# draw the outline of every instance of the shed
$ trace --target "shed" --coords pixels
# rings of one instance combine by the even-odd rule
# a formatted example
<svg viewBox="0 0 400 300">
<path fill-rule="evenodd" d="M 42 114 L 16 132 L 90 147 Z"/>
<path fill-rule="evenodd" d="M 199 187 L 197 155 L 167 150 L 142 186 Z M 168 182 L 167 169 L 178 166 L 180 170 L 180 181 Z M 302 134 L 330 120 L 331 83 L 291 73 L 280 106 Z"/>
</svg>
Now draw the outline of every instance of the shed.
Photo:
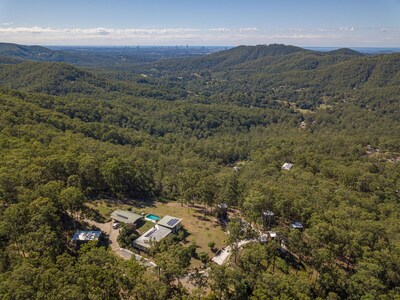
<svg viewBox="0 0 400 300">
<path fill-rule="evenodd" d="M 178 218 L 171 216 L 168 215 L 164 217 L 159 221 L 158 221 L 157 225 L 170 229 L 172 232 L 176 233 L 181 227 L 181 221 L 183 220 Z"/>
<path fill-rule="evenodd" d="M 287 163 L 287 162 L 283 164 L 281 168 L 283 170 L 289 170 L 295 165 L 291 163 Z"/>
<path fill-rule="evenodd" d="M 111 214 L 111 218 L 115 221 L 128 224 L 135 224 L 138 220 L 142 219 L 142 216 L 133 212 L 129 211 L 117 210 Z"/>
</svg>

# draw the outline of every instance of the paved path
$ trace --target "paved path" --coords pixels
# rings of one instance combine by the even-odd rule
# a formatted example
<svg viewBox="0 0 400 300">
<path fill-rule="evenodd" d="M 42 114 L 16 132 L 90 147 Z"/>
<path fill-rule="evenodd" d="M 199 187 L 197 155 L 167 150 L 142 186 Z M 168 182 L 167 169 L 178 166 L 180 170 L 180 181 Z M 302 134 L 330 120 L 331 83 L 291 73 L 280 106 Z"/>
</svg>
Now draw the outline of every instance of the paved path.
<svg viewBox="0 0 400 300">
<path fill-rule="evenodd" d="M 99 223 L 88 219 L 84 219 L 89 225 L 98 227 L 102 231 L 108 234 L 111 248 L 114 252 L 124 259 L 129 260 L 134 256 L 137 261 L 147 267 L 155 267 L 156 265 L 155 263 L 147 259 L 140 255 L 136 254 L 131 251 L 127 249 L 121 248 L 117 240 L 119 233 L 120 229 L 114 229 L 112 226 L 112 221 L 105 223 Z"/>
<path fill-rule="evenodd" d="M 226 248 L 221 251 L 221 253 L 213 258 L 212 257 L 212 261 L 220 265 L 224 264 L 230 256 L 232 252 L 232 248 L 231 246 L 227 246 Z M 255 239 L 247 239 L 239 242 L 238 241 L 238 246 L 239 248 L 248 243 L 258 241 Z"/>
</svg>

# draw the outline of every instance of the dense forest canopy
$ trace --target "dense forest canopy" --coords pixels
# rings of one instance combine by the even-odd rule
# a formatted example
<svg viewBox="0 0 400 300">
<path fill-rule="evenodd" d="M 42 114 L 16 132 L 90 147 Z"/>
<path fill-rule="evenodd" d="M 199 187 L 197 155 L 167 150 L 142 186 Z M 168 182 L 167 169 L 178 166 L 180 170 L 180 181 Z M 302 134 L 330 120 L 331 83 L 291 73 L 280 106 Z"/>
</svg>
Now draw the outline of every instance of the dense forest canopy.
<svg viewBox="0 0 400 300">
<path fill-rule="evenodd" d="M 82 68 L 84 58 L 64 60 L 57 59 L 73 54 L 44 48 L 1 44 L 0 52 L 0 299 L 204 299 L 397 299 L 400 295 L 400 54 L 368 56 L 348 49 L 320 52 L 284 45 L 242 46 L 210 54 L 176 58 L 132 57 L 128 67 L 116 65 L 113 56 L 93 55 L 87 69 Z M 158 276 L 135 262 L 119 259 L 106 247 L 89 244 L 77 250 L 70 242 L 72 233 L 83 226 L 82 219 L 90 215 L 87 204 L 99 199 L 127 199 L 131 198 L 177 200 L 187 204 L 201 203 L 214 207 L 222 201 L 242 212 L 246 220 L 256 226 L 261 223 L 263 210 L 273 210 L 280 221 L 280 233 L 295 262 L 276 260 L 280 252 L 276 243 L 246 245 L 229 265 L 211 267 L 206 284 L 198 277 L 196 291 L 187 291 L 178 280 L 186 273 L 189 248 L 175 243 L 157 247 L 154 257 L 164 269 Z M 306 226 L 304 232 L 288 230 L 286 225 L 299 220 Z M 234 219 L 229 226 L 231 242 L 235 242 L 234 231 L 240 236 Z M 294 167 L 286 173 L 280 169 L 284 162 L 294 163 Z"/>
</svg>

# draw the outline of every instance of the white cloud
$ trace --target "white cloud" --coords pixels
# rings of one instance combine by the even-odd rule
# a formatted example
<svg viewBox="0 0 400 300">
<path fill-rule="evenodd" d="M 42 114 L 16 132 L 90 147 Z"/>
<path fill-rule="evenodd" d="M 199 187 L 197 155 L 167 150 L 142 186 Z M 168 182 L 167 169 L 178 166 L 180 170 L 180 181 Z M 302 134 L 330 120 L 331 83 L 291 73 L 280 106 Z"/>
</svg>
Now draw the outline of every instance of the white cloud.
<svg viewBox="0 0 400 300">
<path fill-rule="evenodd" d="M 354 27 L 339 27 L 339 31 L 344 31 L 353 32 L 355 30 Z"/>
<path fill-rule="evenodd" d="M 176 40 L 196 38 L 196 33 L 200 31 L 199 29 L 189 28 L 128 28 L 124 29 L 102 28 L 54 28 L 34 26 L 35 27 L 0 27 L 0 39 L 14 42 L 27 41 L 24 43 L 68 43 L 72 42 L 94 43 L 103 42 L 106 38 L 109 42 L 118 41 L 123 41 L 132 42 L 132 40 L 137 40 L 140 42 L 144 40 L 162 40 L 169 39 Z"/>
<path fill-rule="evenodd" d="M 349 26 L 325 28 L 288 28 L 260 29 L 256 27 L 220 27 L 204 29 L 179 27 L 175 28 L 107 28 L 103 27 L 87 28 L 55 28 L 35 26 L 31 27 L 16 27 L 0 25 L 0 40 L 6 42 L 12 42 L 24 44 L 65 45 L 175 45 L 179 44 L 204 45 L 228 45 L 282 43 L 292 43 L 305 46 L 309 45 L 330 46 L 365 46 L 371 43 L 371 37 L 374 36 L 374 40 L 377 46 L 398 46 L 400 29 L 396 27 L 382 28 L 365 28 Z M 392 44 L 378 44 L 384 37 Z"/>
<path fill-rule="evenodd" d="M 226 28 L 222 27 L 220 28 L 212 28 L 208 29 L 209 31 L 216 32 L 229 32 L 233 30 L 230 28 Z"/>
<path fill-rule="evenodd" d="M 34 26 L 36 27 L 16 27 L 0 28 L 0 33 L 17 33 L 15 34 L 22 33 L 54 33 L 58 31 L 50 28 L 45 28 Z"/>
<path fill-rule="evenodd" d="M 350 27 L 346 26 L 342 26 L 344 27 L 338 27 L 325 28 L 323 27 L 319 28 L 315 28 L 311 31 L 324 32 L 351 32 L 355 31 L 355 27 L 353 26 Z"/>
<path fill-rule="evenodd" d="M 247 32 L 255 32 L 259 30 L 259 29 L 255 27 L 237 28 L 231 28 L 221 27 L 219 28 L 212 28 L 208 29 L 209 31 L 214 32 L 218 32 L 222 33 L 227 32 L 240 32 L 238 33 Z"/>
<path fill-rule="evenodd" d="M 2 23 L 1 24 L 1 25 L 6 26 L 14 25 L 13 24 L 13 22 L 4 22 Z"/>
<path fill-rule="evenodd" d="M 245 28 L 239 28 L 238 31 L 241 32 L 255 32 L 259 31 L 259 29 L 255 27 L 249 27 Z"/>
</svg>

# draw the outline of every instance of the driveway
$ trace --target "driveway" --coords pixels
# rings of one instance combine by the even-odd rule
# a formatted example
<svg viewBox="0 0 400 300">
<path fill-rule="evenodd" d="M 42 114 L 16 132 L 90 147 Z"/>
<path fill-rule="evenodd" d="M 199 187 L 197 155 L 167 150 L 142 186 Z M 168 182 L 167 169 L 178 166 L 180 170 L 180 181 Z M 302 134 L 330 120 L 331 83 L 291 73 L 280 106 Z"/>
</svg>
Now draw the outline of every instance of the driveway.
<svg viewBox="0 0 400 300">
<path fill-rule="evenodd" d="M 131 251 L 127 249 L 121 248 L 117 240 L 119 233 L 120 229 L 114 229 L 112 226 L 112 221 L 105 223 L 99 223 L 85 218 L 85 222 L 92 226 L 95 226 L 108 235 L 111 249 L 117 254 L 124 259 L 129 260 L 134 256 L 137 261 L 147 267 L 155 267 L 156 265 L 155 263 L 147 259 L 140 255 L 136 254 Z"/>
</svg>

